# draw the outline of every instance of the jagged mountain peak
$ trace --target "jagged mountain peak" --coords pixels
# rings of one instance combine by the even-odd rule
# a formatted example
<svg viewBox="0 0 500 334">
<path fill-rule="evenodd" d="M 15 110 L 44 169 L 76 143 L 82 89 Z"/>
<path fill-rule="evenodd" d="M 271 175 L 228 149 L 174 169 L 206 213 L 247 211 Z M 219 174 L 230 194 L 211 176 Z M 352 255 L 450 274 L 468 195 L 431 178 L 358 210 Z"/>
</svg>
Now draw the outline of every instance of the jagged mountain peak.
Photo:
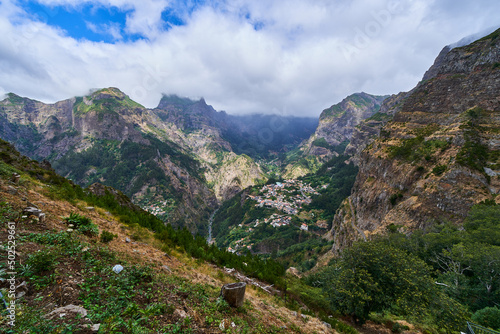
<svg viewBox="0 0 500 334">
<path fill-rule="evenodd" d="M 447 46 L 451 49 L 455 48 L 460 47 L 466 46 L 477 41 L 481 39 L 488 39 L 492 36 L 491 35 L 498 31 L 500 29 L 500 25 L 496 25 L 483 30 L 474 34 L 465 37 L 456 42 L 451 44 Z"/>
<path fill-rule="evenodd" d="M 472 53 L 478 48 L 483 48 L 485 43 L 493 43 L 493 45 L 500 34 L 500 29 L 497 28 L 495 31 L 491 32 L 494 28 L 491 28 L 476 34 L 466 37 L 455 43 L 445 46 L 441 51 L 435 60 L 433 65 L 425 72 L 422 81 L 430 80 L 438 75 L 451 70 L 452 71 L 464 72 L 468 67 L 468 71 L 472 70 L 476 67 L 472 66 L 471 61 L 474 61 L 478 65 L 489 62 L 489 60 L 494 59 L 496 54 L 499 52 L 498 48 L 490 48 L 488 52 L 484 52 L 481 54 L 476 54 L 470 58 L 468 54 L 463 59 L 462 64 L 456 62 L 454 66 L 465 66 L 461 69 L 457 68 L 452 69 L 444 65 L 453 63 L 451 58 L 458 53 L 452 53 L 450 56 L 450 51 L 456 49 L 462 49 Z"/>
<path fill-rule="evenodd" d="M 9 92 L 3 96 L 2 102 L 6 103 L 5 102 L 13 104 L 18 104 L 23 103 L 28 101 L 33 102 L 38 102 L 37 100 L 29 99 L 31 98 L 21 96 L 12 92 Z"/>
<path fill-rule="evenodd" d="M 340 103 L 333 105 L 322 112 L 320 116 L 320 121 L 329 118 L 336 118 L 342 116 L 345 112 L 349 110 L 360 109 L 369 109 L 376 105 L 380 105 L 380 103 L 388 96 L 379 96 L 368 94 L 363 92 L 352 94 L 343 99 Z"/>
<path fill-rule="evenodd" d="M 107 87 L 109 88 L 104 88 L 92 90 L 88 95 L 81 97 L 76 97 L 75 105 L 82 101 L 86 106 L 90 106 L 108 102 L 114 101 L 126 107 L 133 108 L 131 109 L 137 108 L 146 109 L 142 105 L 138 103 L 133 100 L 126 94 L 119 89 L 115 87 Z"/>
<path fill-rule="evenodd" d="M 107 98 L 116 98 L 120 100 L 122 100 L 126 98 L 129 98 L 126 94 L 119 89 L 115 87 L 107 87 L 109 88 L 104 88 L 91 90 L 89 95 L 85 96 L 93 100 L 97 100 Z"/>
<path fill-rule="evenodd" d="M 307 169 L 302 168 L 303 163 L 300 159 L 298 164 L 288 164 L 286 175 L 290 177 L 303 175 L 311 170 L 315 170 L 319 162 L 323 162 L 343 152 L 347 144 L 351 139 L 355 128 L 364 120 L 372 116 L 379 111 L 382 103 L 388 96 L 376 96 L 362 92 L 360 93 L 355 93 L 347 97 L 340 102 L 326 109 L 321 113 L 315 133 L 311 135 L 309 139 L 303 143 L 301 149 L 303 158 L 309 157 L 312 162 Z"/>
<path fill-rule="evenodd" d="M 198 100 L 194 100 L 190 98 L 186 97 L 181 97 L 175 94 L 163 94 L 163 95 L 157 107 L 159 109 L 168 110 L 172 108 L 179 108 L 188 110 L 192 111 L 195 110 L 199 110 L 199 108 L 192 108 L 193 106 L 213 108 L 207 104 L 204 98 L 202 97 Z"/>
</svg>

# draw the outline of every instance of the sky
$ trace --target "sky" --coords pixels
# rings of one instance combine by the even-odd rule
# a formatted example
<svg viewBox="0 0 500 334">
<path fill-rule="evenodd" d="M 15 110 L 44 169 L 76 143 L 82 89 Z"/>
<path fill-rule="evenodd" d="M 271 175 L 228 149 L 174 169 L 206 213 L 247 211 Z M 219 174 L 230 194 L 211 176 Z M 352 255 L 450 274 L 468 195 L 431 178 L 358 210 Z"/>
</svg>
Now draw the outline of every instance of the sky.
<svg viewBox="0 0 500 334">
<path fill-rule="evenodd" d="M 316 117 L 323 110 L 355 92 L 386 95 L 410 90 L 417 84 L 443 47 L 470 35 L 500 26 L 500 1 L 496 0 L 159 0 L 142 1 L 122 0 L 42 0 L 36 1 L 0 0 L 0 97 L 9 92 L 50 103 L 76 96 L 81 96 L 96 88 L 116 87 L 149 109 L 157 106 L 162 94 L 174 94 L 195 99 L 202 97 L 217 110 L 224 110 L 231 114 L 265 113 Z"/>
</svg>

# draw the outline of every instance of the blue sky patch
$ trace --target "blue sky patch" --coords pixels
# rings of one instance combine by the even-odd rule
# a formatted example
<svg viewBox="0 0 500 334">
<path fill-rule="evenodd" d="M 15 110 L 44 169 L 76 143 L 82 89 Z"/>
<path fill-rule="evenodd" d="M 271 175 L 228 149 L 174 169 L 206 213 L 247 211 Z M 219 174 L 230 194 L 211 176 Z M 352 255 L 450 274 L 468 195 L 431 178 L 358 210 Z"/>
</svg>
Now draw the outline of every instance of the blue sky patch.
<svg viewBox="0 0 500 334">
<path fill-rule="evenodd" d="M 163 26 L 165 30 L 169 30 L 172 26 L 180 26 L 185 24 L 185 22 L 179 15 L 177 10 L 172 8 L 167 8 L 167 9 L 163 11 L 161 17 L 163 22 Z"/>
<path fill-rule="evenodd" d="M 132 10 L 124 11 L 116 7 L 105 7 L 88 3 L 83 4 L 77 7 L 59 6 L 52 7 L 43 5 L 33 1 L 21 1 L 22 7 L 31 18 L 45 23 L 51 26 L 59 28 L 65 31 L 69 36 L 78 40 L 84 39 L 97 42 L 113 43 L 117 41 L 134 41 L 144 37 L 137 34 L 129 34 L 125 32 L 126 19 L 128 14 L 132 13 Z"/>
</svg>

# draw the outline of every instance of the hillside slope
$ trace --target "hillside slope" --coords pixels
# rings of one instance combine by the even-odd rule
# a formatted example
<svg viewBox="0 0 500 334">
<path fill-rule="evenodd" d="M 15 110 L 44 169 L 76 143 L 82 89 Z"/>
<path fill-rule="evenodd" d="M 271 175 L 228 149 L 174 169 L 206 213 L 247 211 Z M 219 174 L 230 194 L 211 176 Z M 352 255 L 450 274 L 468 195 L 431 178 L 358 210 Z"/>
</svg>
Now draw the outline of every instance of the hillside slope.
<svg viewBox="0 0 500 334">
<path fill-rule="evenodd" d="M 256 286 L 247 285 L 244 305 L 237 309 L 229 307 L 219 296 L 221 285 L 237 280 L 228 271 L 187 256 L 178 245 L 162 243 L 148 230 L 133 222 L 136 209 L 141 225 L 152 217 L 138 208 L 131 211 L 121 205 L 133 205 L 121 194 L 93 197 L 80 191 L 48 167 L 21 156 L 6 142 L 0 141 L 0 239 L 2 246 L 7 246 L 9 230 L 15 229 L 16 253 L 14 268 L 8 268 L 6 247 L 1 253 L 0 276 L 0 288 L 9 289 L 6 271 L 16 270 L 14 299 L 5 292 L 4 297 L 7 304 L 15 300 L 16 309 L 14 327 L 7 323 L 12 320 L 2 313 L 0 327 L 2 332 L 132 333 L 144 332 L 185 333 L 335 333 L 328 326 L 315 317 L 288 309 L 282 299 L 273 297 Z M 45 215 L 42 219 L 22 213 L 26 206 L 38 207 Z M 111 269 L 118 264 L 124 268 L 117 274 Z M 116 200 L 115 195 L 120 197 L 120 205 Z M 20 177 L 12 177 L 16 172 Z M 92 202 L 82 201 L 80 197 Z"/>
<path fill-rule="evenodd" d="M 424 229 L 439 222 L 448 221 L 459 224 L 463 221 L 473 204 L 485 201 L 499 201 L 500 181 L 499 156 L 500 101 L 498 93 L 500 86 L 500 30 L 467 46 L 453 49 L 441 56 L 424 80 L 406 96 L 393 119 L 380 130 L 380 137 L 373 142 L 361 153 L 359 164 L 360 169 L 351 195 L 336 214 L 330 236 L 334 243 L 334 251 L 338 252 L 352 244 L 353 240 L 370 238 L 372 234 L 385 233 L 389 225 L 394 224 L 401 232 L 408 233 L 418 229 Z"/>
</svg>

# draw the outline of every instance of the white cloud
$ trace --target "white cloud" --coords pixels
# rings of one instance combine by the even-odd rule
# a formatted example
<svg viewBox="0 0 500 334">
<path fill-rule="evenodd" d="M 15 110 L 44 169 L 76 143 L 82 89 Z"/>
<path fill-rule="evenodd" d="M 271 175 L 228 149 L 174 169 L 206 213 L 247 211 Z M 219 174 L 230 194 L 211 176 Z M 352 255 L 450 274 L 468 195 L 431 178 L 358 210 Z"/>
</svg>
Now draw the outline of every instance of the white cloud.
<svg viewBox="0 0 500 334">
<path fill-rule="evenodd" d="M 11 1 L 2 1 L 0 5 L 0 72 L 0 89 L 47 101 L 54 101 L 86 93 L 90 88 L 116 86 L 147 107 L 156 107 L 162 93 L 174 93 L 195 98 L 202 96 L 217 109 L 231 113 L 264 112 L 317 115 L 325 108 L 354 92 L 364 91 L 374 94 L 388 94 L 411 89 L 421 78 L 443 46 L 457 41 L 463 37 L 499 23 L 496 13 L 500 11 L 500 3 L 495 0 L 462 1 L 402 0 L 341 1 L 299 0 L 262 1 L 238 0 L 222 2 L 213 0 L 188 15 L 184 7 L 177 10 L 184 19 L 187 25 L 171 27 L 167 32 L 162 29 L 161 12 L 169 5 L 169 1 L 93 0 L 97 4 L 131 10 L 125 29 L 127 33 L 139 33 L 149 38 L 128 43 L 121 41 L 119 27 L 110 24 L 104 28 L 118 41 L 114 44 L 74 40 L 63 32 L 42 22 L 31 22 Z M 82 2 L 74 0 L 40 0 L 47 5 L 79 6 Z M 88 29 L 103 28 L 89 22 Z"/>
<path fill-rule="evenodd" d="M 121 30 L 119 24 L 115 23 L 109 24 L 102 24 L 98 25 L 91 22 L 85 22 L 86 24 L 87 29 L 95 33 L 103 35 L 108 35 L 112 37 L 114 41 L 119 41 L 123 39 L 123 37 L 120 30 Z"/>
</svg>

